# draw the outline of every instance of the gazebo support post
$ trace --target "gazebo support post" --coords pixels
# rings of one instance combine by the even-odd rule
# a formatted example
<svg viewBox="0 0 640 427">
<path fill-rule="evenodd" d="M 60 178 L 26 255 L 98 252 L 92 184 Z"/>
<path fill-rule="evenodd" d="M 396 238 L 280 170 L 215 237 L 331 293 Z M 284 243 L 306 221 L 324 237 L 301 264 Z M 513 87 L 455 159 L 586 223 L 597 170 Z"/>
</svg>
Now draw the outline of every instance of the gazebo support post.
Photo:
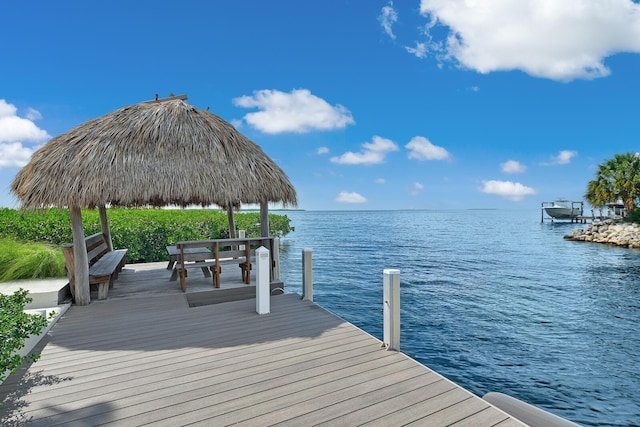
<svg viewBox="0 0 640 427">
<path fill-rule="evenodd" d="M 88 305 L 90 301 L 89 273 L 88 260 L 84 233 L 80 207 L 76 206 L 70 206 L 70 215 L 73 238 L 74 266 L 74 285 L 75 293 L 74 297 L 76 305 Z"/>
<path fill-rule="evenodd" d="M 113 250 L 113 246 L 110 231 L 105 205 L 101 205 L 99 208 L 99 214 L 102 232 L 105 237 L 105 241 L 108 247 L 108 250 L 111 251 Z"/>
<path fill-rule="evenodd" d="M 269 237 L 269 229 L 268 202 L 264 201 L 260 203 L 260 217 L 261 237 Z M 271 264 L 270 273 L 270 279 L 274 279 L 274 269 L 273 264 Z M 273 260 L 273 248 L 269 245 L 268 249 L 271 256 L 271 260 Z M 265 243 L 263 240 L 263 246 Z"/>
<path fill-rule="evenodd" d="M 236 238 L 236 230 L 234 214 L 233 210 L 233 206 L 230 204 L 227 208 L 227 212 L 229 228 L 229 238 Z"/>
<path fill-rule="evenodd" d="M 261 233 L 261 237 L 269 237 L 269 227 L 268 206 L 268 202 L 264 201 L 260 203 L 260 219 Z"/>
</svg>

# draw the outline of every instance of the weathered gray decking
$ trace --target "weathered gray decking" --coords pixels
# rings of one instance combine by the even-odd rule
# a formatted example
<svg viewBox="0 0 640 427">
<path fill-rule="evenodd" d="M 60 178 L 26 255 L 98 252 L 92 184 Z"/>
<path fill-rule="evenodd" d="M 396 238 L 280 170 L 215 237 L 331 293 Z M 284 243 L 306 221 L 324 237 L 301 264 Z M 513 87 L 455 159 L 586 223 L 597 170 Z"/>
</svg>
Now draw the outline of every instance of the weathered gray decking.
<svg viewBox="0 0 640 427">
<path fill-rule="evenodd" d="M 256 426 L 281 424 L 305 426 L 318 425 L 434 425 L 508 426 L 521 424 L 499 410 L 402 354 L 382 350 L 378 340 L 312 303 L 301 301 L 297 294 L 272 296 L 271 314 L 257 316 L 253 299 L 189 308 L 184 294 L 167 292 L 144 298 L 121 298 L 117 296 L 82 307 L 72 306 L 41 344 L 42 359 L 9 378 L 0 388 L 0 397 L 6 403 L 0 410 L 0 425 L 97 425 L 107 424 L 131 426 L 148 424 L 172 426 L 189 424 L 215 426 L 234 424 Z"/>
</svg>

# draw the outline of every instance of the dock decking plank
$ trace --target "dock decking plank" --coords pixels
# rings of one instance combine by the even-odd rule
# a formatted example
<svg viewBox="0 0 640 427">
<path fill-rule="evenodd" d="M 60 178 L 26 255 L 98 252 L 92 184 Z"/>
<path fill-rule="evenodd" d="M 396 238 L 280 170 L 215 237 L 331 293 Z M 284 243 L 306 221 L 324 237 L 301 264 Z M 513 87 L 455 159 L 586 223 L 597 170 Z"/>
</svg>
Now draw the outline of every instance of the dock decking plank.
<svg viewBox="0 0 640 427">
<path fill-rule="evenodd" d="M 376 364 L 377 368 L 346 377 L 334 378 L 330 382 L 321 384 L 296 391 L 294 395 L 288 395 L 284 398 L 274 398 L 258 405 L 245 408 L 217 417 L 208 419 L 204 418 L 198 421 L 209 421 L 213 424 L 233 424 L 241 426 L 260 425 L 273 425 L 287 421 L 306 412 L 310 412 L 324 409 L 345 399 L 375 389 L 384 387 L 387 383 L 385 376 L 392 375 L 401 382 L 418 374 L 412 367 L 402 366 L 402 363 L 395 363 L 382 369 Z"/>
<path fill-rule="evenodd" d="M 154 399 L 206 388 L 205 395 L 212 393 L 208 387 L 216 386 L 215 392 L 220 393 L 247 385 L 252 387 L 255 383 L 271 378 L 279 378 L 283 381 L 294 381 L 299 379 L 289 373 L 295 365 L 286 361 L 275 367 L 273 361 L 257 359 L 262 363 L 255 368 L 245 368 L 240 364 L 233 367 L 242 372 L 240 375 L 223 367 L 218 367 L 207 370 L 204 376 L 201 370 L 191 375 L 183 376 L 182 370 L 178 371 L 180 375 L 174 378 L 166 378 L 154 376 L 154 382 L 149 382 L 146 376 L 141 378 L 132 385 L 129 381 L 119 382 L 108 388 L 95 388 L 95 399 L 89 401 L 75 402 L 72 396 L 65 396 L 68 402 L 75 403 L 80 409 L 96 402 L 102 395 L 101 390 L 107 393 L 121 392 L 123 402 L 122 407 L 132 406 L 138 403 L 145 403 Z M 319 373 L 324 372 L 328 369 L 337 369 L 344 366 L 346 367 L 371 360 L 377 357 L 373 351 L 364 354 L 362 350 L 347 352 L 337 348 L 327 348 L 327 354 L 332 350 L 336 355 L 327 357 L 323 364 L 313 360 L 300 362 L 298 370 L 303 371 L 300 379 L 314 374 L 307 369 L 316 369 Z M 153 392 L 147 392 L 154 384 L 159 385 L 170 379 L 174 385 L 170 388 L 153 388 Z M 139 387 L 139 390 L 132 390 L 128 387 L 121 391 L 124 386 Z M 81 396 L 85 390 L 75 391 Z M 270 386 L 275 386 L 278 382 L 272 382 Z M 107 378 L 105 382 L 109 382 L 112 378 Z M 339 357 L 338 362 L 334 361 Z"/>
<path fill-rule="evenodd" d="M 473 414 L 473 415 L 461 420 L 451 423 L 450 427 L 456 426 L 457 427 L 473 427 L 479 425 L 483 425 L 502 426 L 503 423 L 510 420 L 507 414 L 494 411 L 492 411 L 490 407 L 485 407 L 480 411 Z M 515 426 L 519 424 L 511 424 Z"/>
<path fill-rule="evenodd" d="M 365 412 L 375 405 L 393 397 L 416 389 L 429 380 L 424 377 L 424 370 L 417 366 L 402 371 L 396 374 L 394 383 L 388 384 L 383 378 L 379 378 L 345 388 L 337 389 L 326 394 L 315 397 L 296 406 L 287 407 L 277 411 L 260 415 L 243 423 L 237 424 L 240 426 L 245 425 L 249 426 L 253 423 L 260 425 L 276 425 L 288 422 L 294 422 L 300 425 L 315 425 L 329 419 L 333 419 L 334 425 L 348 425 L 340 417 L 353 412 L 355 408 L 361 408 Z M 436 376 L 432 372 L 426 375 Z"/>
<path fill-rule="evenodd" d="M 435 425 L 449 425 L 457 421 L 462 417 L 466 419 L 472 420 L 475 425 L 480 424 L 480 420 L 490 425 L 501 421 L 507 418 L 506 414 L 496 414 L 495 411 L 490 411 L 490 405 L 479 399 L 471 398 L 467 399 L 417 420 L 406 425 L 412 426 Z M 496 415 L 495 417 L 490 417 L 491 414 Z"/>
<path fill-rule="evenodd" d="M 242 420 L 246 417 L 252 417 L 256 411 L 277 406 L 297 404 L 308 395 L 317 392 L 317 388 L 327 388 L 332 386 L 332 382 L 347 375 L 355 380 L 371 376 L 371 368 L 379 361 L 375 360 L 336 370 L 325 370 L 317 375 L 311 377 L 306 373 L 297 377 L 288 378 L 279 376 L 256 383 L 225 391 L 209 406 L 207 401 L 188 399 L 178 405 L 179 410 L 163 411 L 142 414 L 127 420 L 135 425 L 140 419 L 147 423 L 151 419 L 160 426 L 165 425 L 169 426 L 178 423 L 190 423 L 207 420 L 213 425 L 223 425 L 234 424 Z M 403 368 L 394 364 L 387 368 L 388 373 L 396 372 Z M 180 415 L 168 416 L 171 412 L 178 413 Z"/>
<path fill-rule="evenodd" d="M 379 426 L 404 425 L 418 420 L 450 406 L 468 399 L 472 398 L 468 392 L 460 388 L 453 388 L 443 393 L 430 397 L 422 399 L 410 405 L 390 413 L 384 415 L 374 420 L 362 425 L 371 426 Z M 432 425 L 441 425 L 435 423 Z"/>
<path fill-rule="evenodd" d="M 29 397 L 30 407 L 34 410 L 40 408 L 38 402 L 55 396 L 59 398 L 63 395 L 70 402 L 83 406 L 93 403 L 92 397 L 99 399 L 104 393 L 122 392 L 133 387 L 141 387 L 139 391 L 144 392 L 148 391 L 149 387 L 161 386 L 164 381 L 171 381 L 175 385 L 171 389 L 169 394 L 174 394 L 178 386 L 183 385 L 187 388 L 195 388 L 199 382 L 208 380 L 209 376 L 218 375 L 215 379 L 217 384 L 226 380 L 223 374 L 232 375 L 231 380 L 237 384 L 243 377 L 233 376 L 233 371 L 229 372 L 228 366 L 233 364 L 233 370 L 241 370 L 243 374 L 255 379 L 266 371 L 277 371 L 276 375 L 285 375 L 295 366 L 326 369 L 325 365 L 333 363 L 336 368 L 345 358 L 354 362 L 361 362 L 376 357 L 374 350 L 363 354 L 360 348 L 345 351 L 344 347 L 327 347 L 321 351 L 310 353 L 311 349 L 307 348 L 305 353 L 289 355 L 274 361 L 273 358 L 259 357 L 243 362 L 234 359 L 226 365 L 217 364 L 215 355 L 205 360 L 198 360 L 190 364 L 186 369 L 183 365 L 177 372 L 174 363 L 163 365 L 162 369 L 156 367 L 115 376 L 93 377 L 87 378 L 82 382 L 76 380 L 70 390 L 66 391 L 62 388 L 51 391 L 45 390 L 32 392 Z M 127 404 L 131 404 L 140 398 L 134 389 L 134 399 L 127 397 Z M 213 367 L 206 372 L 207 376 L 202 376 L 202 363 Z M 352 341 L 350 345 L 357 345 L 358 341 Z M 150 393 L 145 393 L 144 397 L 148 398 Z M 153 378 L 150 382 L 149 377 Z"/>
<path fill-rule="evenodd" d="M 422 399 L 429 395 L 437 395 L 449 390 L 455 386 L 444 381 L 433 373 L 428 373 L 426 377 L 422 375 L 411 378 L 405 381 L 393 384 L 380 390 L 372 390 L 359 396 L 352 397 L 329 408 L 329 414 L 321 411 L 307 413 L 292 420 L 296 423 L 300 422 L 307 425 L 322 425 L 326 426 L 337 425 L 359 425 L 377 419 L 380 415 L 392 412 L 403 406 L 411 404 L 411 396 L 418 396 Z"/>
<path fill-rule="evenodd" d="M 519 425 L 514 419 L 402 354 L 383 350 L 378 340 L 323 309 L 292 294 L 271 297 L 271 314 L 260 316 L 255 313 L 255 299 L 189 308 L 184 293 L 147 297 L 121 298 L 111 291 L 109 299 L 82 307 L 72 306 L 41 344 L 42 358 L 9 378 L 0 388 L 0 397 L 6 403 L 0 410 L 0 424 L 61 425 L 186 425 L 226 425 L 240 422 L 246 425 L 311 425 L 315 424 L 346 425 L 369 422 L 375 425 L 416 422 L 432 417 L 436 425 L 441 422 L 458 422 L 462 425 Z"/>
<path fill-rule="evenodd" d="M 155 351 L 152 357 L 163 358 L 166 353 L 170 352 L 175 356 L 185 357 L 192 353 L 197 353 L 203 351 L 208 351 L 207 346 L 217 345 L 222 347 L 215 352 L 221 356 L 233 356 L 237 353 L 244 353 L 254 351 L 259 347 L 261 351 L 274 350 L 278 347 L 282 347 L 292 344 L 284 338 L 295 329 L 289 328 L 286 324 L 282 324 L 278 331 L 272 331 L 271 336 L 277 338 L 283 338 L 272 345 L 261 345 L 257 344 L 243 345 L 242 342 L 248 340 L 248 336 L 232 337 L 226 341 L 222 338 L 211 343 L 211 337 L 191 334 L 185 337 L 177 337 L 172 343 L 177 349 Z M 101 361 L 108 361 L 112 364 L 116 364 L 120 361 L 140 360 L 142 356 L 135 346 L 145 343 L 145 340 L 132 341 L 129 345 L 121 347 L 117 355 L 114 355 L 112 351 L 103 350 L 99 351 L 86 351 L 78 352 L 78 356 L 82 357 L 81 362 L 77 362 L 72 365 L 88 374 L 91 368 L 98 366 Z M 48 352 L 43 352 L 43 356 L 49 356 L 41 363 L 53 372 L 58 368 L 63 369 L 68 369 L 69 361 L 64 358 L 64 352 L 60 353 L 62 357 L 51 356 Z M 346 339 L 353 338 L 358 335 L 357 331 L 341 328 L 332 331 L 332 339 Z M 333 324 L 319 322 L 316 326 L 330 328 Z M 198 340 L 199 346 L 183 347 L 193 342 L 189 340 Z M 322 335 L 318 335 L 319 340 L 326 339 Z M 115 347 L 117 344 L 109 344 Z"/>
</svg>

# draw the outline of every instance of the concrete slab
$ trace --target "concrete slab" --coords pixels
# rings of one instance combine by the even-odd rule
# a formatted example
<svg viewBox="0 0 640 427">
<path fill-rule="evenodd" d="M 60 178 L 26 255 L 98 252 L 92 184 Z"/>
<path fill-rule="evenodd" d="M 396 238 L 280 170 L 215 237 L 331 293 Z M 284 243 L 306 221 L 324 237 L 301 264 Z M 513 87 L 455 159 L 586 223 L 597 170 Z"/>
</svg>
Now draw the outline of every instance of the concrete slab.
<svg viewBox="0 0 640 427">
<path fill-rule="evenodd" d="M 37 309 L 53 307 L 66 302 L 70 299 L 70 293 L 68 284 L 68 280 L 65 276 L 64 278 L 34 279 L 22 280 L 10 282 L 0 283 L 0 294 L 11 295 L 21 288 L 27 290 L 33 301 L 24 308 L 29 309 Z"/>
</svg>

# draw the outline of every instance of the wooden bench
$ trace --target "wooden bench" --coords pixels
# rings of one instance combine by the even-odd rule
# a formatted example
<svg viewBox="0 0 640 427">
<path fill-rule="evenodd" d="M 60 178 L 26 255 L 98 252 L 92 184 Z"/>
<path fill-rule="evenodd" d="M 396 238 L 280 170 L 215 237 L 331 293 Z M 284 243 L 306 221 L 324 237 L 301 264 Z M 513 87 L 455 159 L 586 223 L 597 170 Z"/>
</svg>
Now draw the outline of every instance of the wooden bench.
<svg viewBox="0 0 640 427">
<path fill-rule="evenodd" d="M 107 298 L 109 288 L 113 288 L 113 281 L 117 279 L 119 273 L 125 265 L 125 261 L 127 249 L 113 250 L 109 250 L 103 233 L 98 233 L 85 238 L 85 242 L 89 267 L 89 285 L 97 285 L 98 289 L 98 299 L 101 300 Z M 75 266 L 73 245 L 69 244 L 62 247 L 62 251 L 65 258 L 67 274 L 69 279 L 72 294 L 75 295 Z"/>
<path fill-rule="evenodd" d="M 196 268 L 203 269 L 208 268 L 211 272 L 214 288 L 220 288 L 220 277 L 223 265 L 230 265 L 234 264 L 239 266 L 243 283 L 248 285 L 252 282 L 250 275 L 252 267 L 252 262 L 255 258 L 255 248 L 265 245 L 270 249 L 273 243 L 273 238 L 255 238 L 217 239 L 212 240 L 177 242 L 175 246 L 179 252 L 177 260 L 170 280 L 176 280 L 180 277 L 181 290 L 186 293 L 186 284 L 187 270 Z M 208 248 L 211 255 L 203 255 L 202 259 L 194 259 L 193 248 Z M 195 261 L 190 264 L 186 261 Z"/>
</svg>

